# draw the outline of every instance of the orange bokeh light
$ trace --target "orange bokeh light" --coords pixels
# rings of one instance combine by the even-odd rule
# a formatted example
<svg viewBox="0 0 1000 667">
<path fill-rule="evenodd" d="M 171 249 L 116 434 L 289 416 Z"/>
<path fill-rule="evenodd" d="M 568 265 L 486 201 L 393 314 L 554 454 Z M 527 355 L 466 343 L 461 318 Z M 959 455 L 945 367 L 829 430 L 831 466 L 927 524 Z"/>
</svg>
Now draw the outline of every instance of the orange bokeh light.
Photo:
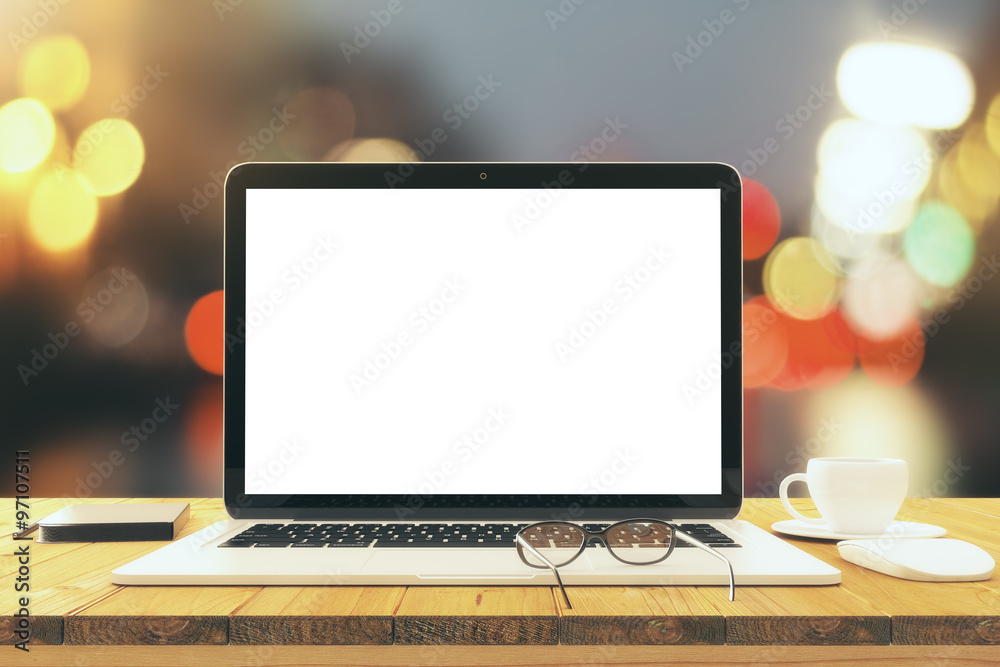
<svg viewBox="0 0 1000 667">
<path fill-rule="evenodd" d="M 838 307 L 822 318 L 811 320 L 800 320 L 778 313 L 788 331 L 788 356 L 784 367 L 771 383 L 774 387 L 788 391 L 804 388 L 815 389 L 830 387 L 845 379 L 854 366 L 856 345 L 855 336 L 844 319 Z"/>
<path fill-rule="evenodd" d="M 858 354 L 861 367 L 874 382 L 886 386 L 900 386 L 912 380 L 920 370 L 925 354 L 926 340 L 918 321 L 913 317 L 897 336 L 883 340 L 872 340 L 858 336 Z"/>
<path fill-rule="evenodd" d="M 788 356 L 788 334 L 782 317 L 771 306 L 767 297 L 760 296 L 743 305 L 743 383 L 745 388 L 765 386 L 778 375 L 784 367 Z"/>
<path fill-rule="evenodd" d="M 224 334 L 223 291 L 219 290 L 205 295 L 196 302 L 189 313 L 185 325 L 185 342 L 192 359 L 203 369 L 210 373 L 222 376 L 225 344 Z"/>
<path fill-rule="evenodd" d="M 752 260 L 762 257 L 771 249 L 778 237 L 780 230 L 780 212 L 776 201 L 766 187 L 749 178 L 743 178 L 743 244 L 742 255 L 744 260 Z"/>
<path fill-rule="evenodd" d="M 196 471 L 206 483 L 218 486 L 221 482 L 223 463 L 223 386 L 219 380 L 212 378 L 196 389 L 190 402 L 191 406 L 187 414 L 184 430 L 189 459 L 192 463 L 191 469 Z"/>
</svg>

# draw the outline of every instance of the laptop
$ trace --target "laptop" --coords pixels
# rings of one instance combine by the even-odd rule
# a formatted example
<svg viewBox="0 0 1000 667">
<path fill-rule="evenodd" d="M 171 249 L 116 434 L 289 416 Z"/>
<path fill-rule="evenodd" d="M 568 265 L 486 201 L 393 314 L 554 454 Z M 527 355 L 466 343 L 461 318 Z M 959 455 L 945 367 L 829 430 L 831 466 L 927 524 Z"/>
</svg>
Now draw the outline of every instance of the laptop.
<svg viewBox="0 0 1000 667">
<path fill-rule="evenodd" d="M 112 571 L 113 583 L 144 585 L 556 585 L 552 572 L 526 566 L 515 549 L 515 533 L 535 521 L 564 520 L 595 530 L 635 517 L 665 520 L 719 550 L 732 562 L 737 585 L 840 583 L 840 571 L 737 517 L 743 500 L 741 361 L 730 352 L 741 340 L 741 191 L 738 173 L 724 164 L 600 163 L 430 163 L 426 164 L 248 163 L 232 169 L 225 185 L 225 506 L 230 517 Z M 649 566 L 624 565 L 595 542 L 560 572 L 566 585 L 729 585 L 726 563 L 679 542 L 669 558 Z"/>
</svg>

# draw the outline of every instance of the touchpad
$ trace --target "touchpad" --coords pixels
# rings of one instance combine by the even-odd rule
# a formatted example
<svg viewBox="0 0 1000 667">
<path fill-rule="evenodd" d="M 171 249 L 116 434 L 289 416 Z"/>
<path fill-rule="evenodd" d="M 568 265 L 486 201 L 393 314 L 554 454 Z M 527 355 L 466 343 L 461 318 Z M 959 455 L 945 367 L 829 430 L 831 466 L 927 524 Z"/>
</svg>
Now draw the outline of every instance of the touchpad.
<svg viewBox="0 0 1000 667">
<path fill-rule="evenodd" d="M 530 581 L 534 579 L 552 579 L 551 571 L 529 567 L 521 560 L 515 551 L 498 551 L 492 548 L 477 549 L 455 548 L 451 549 L 394 549 L 376 550 L 360 571 L 364 574 L 404 575 L 416 575 L 421 578 L 432 579 L 462 578 L 471 577 L 488 579 L 492 578 Z M 585 553 L 571 564 L 560 568 L 560 572 L 588 572 L 594 570 Z"/>
</svg>

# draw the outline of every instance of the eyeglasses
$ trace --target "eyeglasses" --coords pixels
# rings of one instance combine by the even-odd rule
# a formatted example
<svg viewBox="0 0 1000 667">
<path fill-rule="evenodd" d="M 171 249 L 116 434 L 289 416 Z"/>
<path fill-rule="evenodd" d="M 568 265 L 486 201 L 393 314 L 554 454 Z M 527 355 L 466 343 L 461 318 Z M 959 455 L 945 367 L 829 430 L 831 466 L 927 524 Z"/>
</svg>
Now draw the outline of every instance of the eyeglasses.
<svg viewBox="0 0 1000 667">
<path fill-rule="evenodd" d="M 518 532 L 515 539 L 518 553 L 523 562 L 531 567 L 550 570 L 554 575 L 561 589 L 567 608 L 572 607 L 557 568 L 571 563 L 583 553 L 588 543 L 595 539 L 604 544 L 610 554 L 620 562 L 632 565 L 647 565 L 662 562 L 673 552 L 677 537 L 725 562 L 728 568 L 730 585 L 729 600 L 734 601 L 735 587 L 734 574 L 730 561 L 722 554 L 682 531 L 663 521 L 652 519 L 633 519 L 613 524 L 603 531 L 589 531 L 576 524 L 560 521 L 541 522 L 527 526 Z"/>
</svg>

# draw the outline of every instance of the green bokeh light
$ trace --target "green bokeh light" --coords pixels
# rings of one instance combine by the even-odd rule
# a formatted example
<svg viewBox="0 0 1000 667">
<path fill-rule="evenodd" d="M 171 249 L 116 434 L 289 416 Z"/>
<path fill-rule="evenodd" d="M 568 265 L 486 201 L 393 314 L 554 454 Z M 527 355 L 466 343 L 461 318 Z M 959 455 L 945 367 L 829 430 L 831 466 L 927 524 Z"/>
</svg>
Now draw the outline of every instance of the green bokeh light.
<svg viewBox="0 0 1000 667">
<path fill-rule="evenodd" d="M 975 245 L 974 236 L 963 216 L 955 209 L 939 201 L 928 201 L 921 205 L 903 240 L 904 253 L 914 271 L 927 282 L 940 287 L 949 287 L 958 283 L 965 275 L 972 263 Z"/>
</svg>

